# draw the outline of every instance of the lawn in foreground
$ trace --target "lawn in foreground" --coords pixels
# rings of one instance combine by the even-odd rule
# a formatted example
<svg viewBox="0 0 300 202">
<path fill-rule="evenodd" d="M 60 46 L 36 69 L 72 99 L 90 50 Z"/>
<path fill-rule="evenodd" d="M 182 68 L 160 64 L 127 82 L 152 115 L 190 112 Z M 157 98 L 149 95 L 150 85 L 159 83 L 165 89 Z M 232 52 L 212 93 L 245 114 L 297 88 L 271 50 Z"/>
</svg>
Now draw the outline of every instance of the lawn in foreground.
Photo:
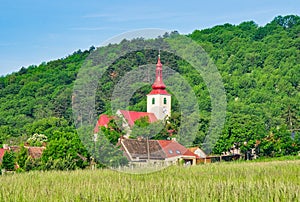
<svg viewBox="0 0 300 202">
<path fill-rule="evenodd" d="M 201 165 L 187 168 L 176 166 L 169 167 L 161 171 L 149 174 L 130 174 L 122 173 L 110 170 L 82 170 L 66 172 L 34 172 L 0 176 L 0 201 L 300 201 L 300 160 L 289 161 L 258 162 L 226 163 L 220 163 Z"/>
</svg>

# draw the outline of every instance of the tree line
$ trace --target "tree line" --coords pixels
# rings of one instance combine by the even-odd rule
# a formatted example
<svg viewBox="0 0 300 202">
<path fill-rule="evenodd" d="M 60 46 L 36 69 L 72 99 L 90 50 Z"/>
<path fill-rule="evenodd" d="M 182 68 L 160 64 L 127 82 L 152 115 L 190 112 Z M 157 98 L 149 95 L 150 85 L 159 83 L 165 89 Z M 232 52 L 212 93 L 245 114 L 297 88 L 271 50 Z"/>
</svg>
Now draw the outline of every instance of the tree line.
<svg viewBox="0 0 300 202">
<path fill-rule="evenodd" d="M 287 16 L 279 16 L 264 26 L 259 26 L 253 21 L 243 22 L 238 25 L 226 24 L 202 30 L 196 30 L 187 36 L 201 45 L 216 65 L 222 77 L 226 93 L 227 103 L 226 122 L 221 136 L 212 153 L 219 154 L 227 151 L 234 147 L 239 147 L 243 152 L 255 147 L 260 156 L 278 156 L 296 154 L 300 151 L 300 112 L 299 108 L 300 92 L 299 82 L 300 74 L 300 17 L 292 14 Z M 112 48 L 118 51 L 127 46 L 135 46 L 147 40 L 140 38 L 129 41 L 124 39 L 120 44 L 111 44 L 106 47 L 94 48 L 84 51 L 79 50 L 64 58 L 21 69 L 17 72 L 0 77 L 0 145 L 6 143 L 10 144 L 21 145 L 36 133 L 45 135 L 48 139 L 47 148 L 41 161 L 48 162 L 63 158 L 63 148 L 80 148 L 76 132 L 72 115 L 72 100 L 73 86 L 79 70 L 89 55 L 94 52 Z M 158 51 L 154 50 L 140 50 L 126 55 L 115 61 L 107 70 L 104 75 L 99 81 L 95 100 L 96 104 L 95 109 L 98 115 L 104 113 L 111 114 L 110 97 L 117 82 L 129 71 L 145 64 L 156 63 Z M 163 52 L 162 63 L 180 73 L 192 87 L 198 100 L 200 113 L 197 117 L 200 126 L 192 145 L 203 147 L 202 143 L 209 129 L 208 125 L 211 118 L 211 101 L 209 92 L 203 80 L 187 62 L 171 53 Z M 150 84 L 135 91 L 130 101 L 129 110 L 146 111 L 146 100 L 145 96 L 151 88 Z M 167 126 L 176 132 L 180 126 L 180 106 L 177 100 L 173 95 L 172 106 L 172 111 L 175 117 L 172 121 L 172 126 Z M 173 32 L 152 40 L 160 46 L 161 38 L 175 37 L 179 33 Z M 77 155 L 70 154 L 67 158 L 77 159 Z M 166 138 L 165 132 L 156 136 Z M 82 152 L 85 157 L 89 157 L 88 152 Z M 114 135 L 113 142 L 117 141 Z"/>
</svg>

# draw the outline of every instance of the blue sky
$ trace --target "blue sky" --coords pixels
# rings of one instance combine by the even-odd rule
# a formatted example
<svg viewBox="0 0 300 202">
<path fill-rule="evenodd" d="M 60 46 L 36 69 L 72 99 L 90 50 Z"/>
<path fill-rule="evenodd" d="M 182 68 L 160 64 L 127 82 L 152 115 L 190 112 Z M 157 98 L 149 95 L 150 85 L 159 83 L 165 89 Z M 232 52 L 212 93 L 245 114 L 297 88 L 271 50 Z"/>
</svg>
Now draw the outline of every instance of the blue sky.
<svg viewBox="0 0 300 202">
<path fill-rule="evenodd" d="M 1 0 L 0 13 L 0 75 L 4 75 L 19 70 L 22 66 L 26 67 L 32 64 L 38 65 L 42 62 L 64 57 L 79 49 L 86 50 L 92 45 L 97 46 L 106 40 L 114 36 L 122 33 L 128 31 L 145 28 L 157 28 L 169 30 L 176 30 L 182 33 L 191 33 L 193 30 L 206 28 L 225 23 L 238 24 L 244 21 L 248 21 L 253 20 L 260 25 L 264 25 L 275 17 L 279 15 L 295 14 L 300 16 L 300 7 L 299 1 L 295 0 L 213 0 L 206 1 L 196 0 L 184 1 L 174 0 L 156 1 L 158 0 L 147 1 L 127 0 L 129 1 L 113 0 L 108 1 L 92 0 L 81 1 L 77 0 L 63 0 L 59 1 L 55 0 Z"/>
</svg>

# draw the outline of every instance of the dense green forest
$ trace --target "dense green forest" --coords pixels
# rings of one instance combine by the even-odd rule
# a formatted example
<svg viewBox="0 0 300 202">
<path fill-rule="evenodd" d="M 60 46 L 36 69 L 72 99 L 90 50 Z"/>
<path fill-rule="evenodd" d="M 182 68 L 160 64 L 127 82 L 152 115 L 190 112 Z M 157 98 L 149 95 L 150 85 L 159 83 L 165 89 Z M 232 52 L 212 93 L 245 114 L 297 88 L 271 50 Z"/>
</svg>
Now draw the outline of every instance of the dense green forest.
<svg viewBox="0 0 300 202">
<path fill-rule="evenodd" d="M 187 36 L 199 43 L 212 59 L 222 76 L 227 98 L 227 112 L 226 122 L 220 139 L 212 152 L 219 154 L 229 149 L 235 145 L 245 151 L 258 145 L 260 156 L 277 156 L 295 154 L 300 151 L 300 88 L 299 84 L 300 72 L 300 16 L 290 16 L 279 16 L 264 26 L 258 26 L 254 21 L 244 22 L 238 25 L 225 24 L 202 30 L 196 30 Z M 74 136 L 76 132 L 72 115 L 72 101 L 73 85 L 79 70 L 87 57 L 93 52 L 103 50 L 108 47 L 101 47 L 97 49 L 91 46 L 90 50 L 83 51 L 79 50 L 64 58 L 57 60 L 43 63 L 37 66 L 30 66 L 10 75 L 0 77 L 0 145 L 5 143 L 14 144 L 21 144 L 36 133 L 47 135 L 50 146 L 54 145 L 52 150 L 58 149 L 57 143 L 66 141 L 70 135 L 70 140 L 77 140 Z M 115 84 L 126 72 L 141 65 L 149 63 L 156 64 L 157 50 L 143 50 L 123 56 L 110 67 L 99 83 L 96 101 L 96 110 L 98 114 L 105 113 L 110 113 L 110 95 Z M 163 53 L 162 63 L 172 68 L 184 76 L 192 87 L 198 99 L 200 115 L 200 127 L 193 144 L 200 146 L 207 132 L 211 109 L 210 96 L 206 86 L 201 77 L 195 75 L 194 71 L 189 69 L 189 65 L 181 59 L 169 53 Z M 151 87 L 149 86 L 138 90 L 131 100 L 131 109 L 146 111 L 146 101 L 145 96 Z M 124 40 L 118 45 L 108 45 L 117 50 L 124 46 L 134 44 L 136 40 L 141 41 L 145 39 L 137 39 L 130 41 Z M 172 107 L 175 118 L 180 110 L 175 98 Z M 174 37 L 178 32 L 163 35 L 162 38 Z M 173 120 L 173 129 L 180 124 Z M 57 134 L 61 134 L 64 141 L 59 139 Z M 159 44 L 160 38 L 152 39 Z M 44 152 L 50 155 L 51 151 Z"/>
</svg>

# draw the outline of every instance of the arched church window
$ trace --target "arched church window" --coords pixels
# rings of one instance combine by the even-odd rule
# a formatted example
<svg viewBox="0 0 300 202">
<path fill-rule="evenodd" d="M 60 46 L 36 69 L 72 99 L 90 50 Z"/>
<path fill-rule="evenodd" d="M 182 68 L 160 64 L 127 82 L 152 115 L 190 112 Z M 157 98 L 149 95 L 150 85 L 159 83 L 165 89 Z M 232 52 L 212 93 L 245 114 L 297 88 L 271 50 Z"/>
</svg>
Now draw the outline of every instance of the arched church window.
<svg viewBox="0 0 300 202">
<path fill-rule="evenodd" d="M 166 104 L 167 104 L 167 99 L 165 97 L 163 103 Z"/>
<path fill-rule="evenodd" d="M 155 98 L 152 98 L 152 104 L 155 104 Z"/>
</svg>

